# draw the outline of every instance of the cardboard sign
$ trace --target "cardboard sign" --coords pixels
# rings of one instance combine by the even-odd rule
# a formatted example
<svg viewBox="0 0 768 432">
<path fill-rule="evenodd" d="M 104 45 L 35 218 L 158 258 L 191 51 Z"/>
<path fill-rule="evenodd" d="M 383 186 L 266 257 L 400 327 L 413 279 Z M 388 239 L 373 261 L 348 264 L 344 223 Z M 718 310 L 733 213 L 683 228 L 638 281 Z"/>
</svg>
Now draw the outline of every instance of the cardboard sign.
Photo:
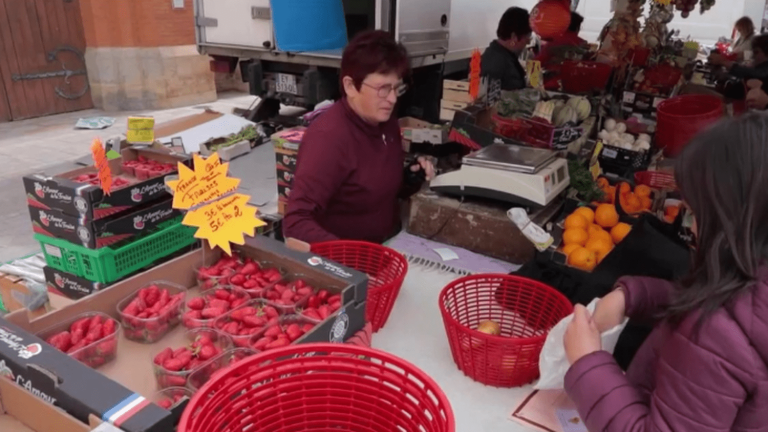
<svg viewBox="0 0 768 432">
<path fill-rule="evenodd" d="M 127 141 L 132 144 L 153 144 L 155 136 L 154 133 L 155 120 L 151 117 L 128 117 L 128 124 L 126 136 Z"/>
<path fill-rule="evenodd" d="M 481 80 L 481 55 L 479 50 L 475 49 L 472 54 L 470 65 L 470 84 L 469 91 L 470 97 L 472 101 L 476 100 L 480 92 Z"/>
<path fill-rule="evenodd" d="M 537 60 L 530 60 L 526 62 L 526 71 L 529 82 L 530 87 L 535 88 L 543 88 L 542 69 L 541 62 Z"/>
<path fill-rule="evenodd" d="M 95 138 L 92 144 L 91 149 L 94 164 L 98 171 L 98 175 L 101 187 L 106 195 L 110 195 L 111 191 L 112 181 L 111 171 L 109 165 L 108 159 L 101 141 L 99 138 Z"/>
<path fill-rule="evenodd" d="M 174 190 L 173 208 L 189 211 L 181 223 L 199 228 L 195 235 L 196 238 L 208 240 L 211 247 L 219 247 L 231 256 L 231 242 L 242 246 L 245 242 L 244 234 L 254 237 L 257 227 L 265 226 L 267 224 L 256 217 L 257 208 L 248 204 L 249 196 L 235 193 L 240 182 L 239 179 L 228 177 L 228 163 L 223 163 L 215 152 L 210 158 L 204 159 L 198 155 L 194 155 L 194 171 L 179 163 L 179 180 L 168 180 L 167 185 Z"/>
<path fill-rule="evenodd" d="M 583 128 L 579 127 L 564 127 L 562 128 L 558 128 L 554 130 L 552 145 L 552 148 L 557 149 L 564 149 L 568 147 L 568 145 L 580 138 L 583 134 Z"/>
</svg>

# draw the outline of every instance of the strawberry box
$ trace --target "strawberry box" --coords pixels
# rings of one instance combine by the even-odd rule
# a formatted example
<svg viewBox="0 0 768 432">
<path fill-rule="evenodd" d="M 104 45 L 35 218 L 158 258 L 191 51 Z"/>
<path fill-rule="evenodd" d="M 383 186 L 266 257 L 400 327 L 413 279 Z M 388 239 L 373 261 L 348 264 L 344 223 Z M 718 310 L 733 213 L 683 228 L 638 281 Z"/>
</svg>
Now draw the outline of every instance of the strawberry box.
<svg viewBox="0 0 768 432">
<path fill-rule="evenodd" d="M 118 340 L 117 338 L 120 331 L 120 325 L 111 317 L 98 312 L 93 312 L 80 315 L 60 324 L 41 331 L 37 336 L 44 340 L 51 346 L 63 352 L 89 366 L 95 368 L 114 360 L 117 355 Z"/>
<path fill-rule="evenodd" d="M 106 288 L 110 284 L 105 284 L 98 282 L 94 282 L 67 272 L 62 271 L 48 266 L 44 266 L 43 270 L 46 282 L 48 292 L 62 296 L 71 299 L 76 300 L 82 298 L 102 289 Z"/>
<path fill-rule="evenodd" d="M 187 380 L 192 373 L 201 369 L 208 369 L 212 373 L 221 368 L 220 355 L 232 347 L 229 337 L 212 329 L 195 329 L 186 331 L 184 337 L 187 343 L 181 346 L 166 347 L 159 350 L 152 356 L 152 363 L 155 377 L 158 387 L 162 389 L 170 387 L 183 387 L 187 385 Z"/>
<path fill-rule="evenodd" d="M 155 281 L 137 290 L 135 294 L 128 296 L 117 305 L 117 311 L 120 317 L 125 338 L 134 341 L 142 343 L 155 343 L 162 339 L 167 333 L 175 328 L 181 321 L 181 317 L 185 302 L 187 291 L 185 287 L 166 281 Z"/>
<path fill-rule="evenodd" d="M 52 176 L 44 174 L 36 174 L 25 176 L 23 180 L 29 207 L 44 210 L 58 210 L 64 214 L 87 220 L 96 220 L 128 211 L 132 208 L 171 196 L 165 187 L 165 177 L 177 173 L 177 164 L 180 162 L 190 166 L 192 160 L 188 155 L 171 154 L 160 150 L 127 148 L 121 152 L 122 157 L 109 161 L 113 180 L 113 187 L 109 196 L 105 194 L 98 181 L 96 169 L 92 166 L 77 169 Z M 142 178 L 135 177 L 135 170 L 126 169 L 128 164 L 133 164 L 141 158 L 157 162 L 165 165 L 166 171 Z"/>
<path fill-rule="evenodd" d="M 45 210 L 30 206 L 29 209 L 35 233 L 50 237 L 58 238 L 91 249 L 96 249 L 111 245 L 157 228 L 161 223 L 181 215 L 180 211 L 172 208 L 172 199 L 169 198 L 139 207 L 130 212 L 96 220 L 84 220 L 78 217 L 64 213 L 60 210 L 53 209 Z"/>
<path fill-rule="evenodd" d="M 213 328 L 229 336 L 235 347 L 248 347 L 250 338 L 272 325 L 277 324 L 283 312 L 272 306 L 268 305 L 266 301 L 260 299 L 256 299 L 223 315 L 215 320 Z"/>
</svg>

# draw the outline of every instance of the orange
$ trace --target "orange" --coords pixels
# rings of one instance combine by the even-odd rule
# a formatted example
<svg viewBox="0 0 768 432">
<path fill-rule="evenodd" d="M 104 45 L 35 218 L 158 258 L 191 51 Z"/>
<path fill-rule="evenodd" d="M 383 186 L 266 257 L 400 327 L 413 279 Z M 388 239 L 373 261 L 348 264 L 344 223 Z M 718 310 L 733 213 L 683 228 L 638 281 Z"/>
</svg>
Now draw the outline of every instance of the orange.
<svg viewBox="0 0 768 432">
<path fill-rule="evenodd" d="M 599 225 L 595 224 L 591 224 L 588 228 L 588 233 L 590 236 L 590 237 L 594 235 L 595 232 L 604 231 Z"/>
<path fill-rule="evenodd" d="M 674 219 L 678 216 L 680 209 L 678 206 L 667 206 L 665 209 L 665 216 L 669 216 L 673 219 Z"/>
<path fill-rule="evenodd" d="M 619 220 L 619 216 L 614 206 L 609 204 L 603 204 L 598 206 L 595 213 L 595 222 L 599 225 L 604 228 L 611 228 L 618 224 Z"/>
<path fill-rule="evenodd" d="M 652 193 L 652 189 L 649 187 L 645 185 L 639 185 L 635 188 L 634 193 L 639 197 L 650 197 Z"/>
<path fill-rule="evenodd" d="M 642 210 L 642 204 L 639 198 L 635 194 L 630 192 L 621 196 L 621 205 L 623 209 L 626 213 L 632 214 L 637 213 Z"/>
<path fill-rule="evenodd" d="M 586 207 L 580 207 L 573 212 L 573 214 L 577 214 L 582 216 L 583 217 L 587 220 L 589 224 L 593 224 L 595 215 L 593 210 L 591 208 L 584 206 Z"/>
<path fill-rule="evenodd" d="M 597 258 L 595 253 L 585 248 L 578 248 L 571 253 L 568 257 L 568 264 L 576 268 L 587 271 L 592 271 L 596 267 L 597 263 Z"/>
<path fill-rule="evenodd" d="M 604 238 L 592 238 L 586 243 L 585 248 L 593 252 L 597 255 L 606 255 L 613 249 L 614 245 L 612 240 L 608 240 Z"/>
<path fill-rule="evenodd" d="M 620 193 L 623 195 L 631 192 L 631 186 L 627 183 L 621 183 L 619 187 Z"/>
<path fill-rule="evenodd" d="M 598 264 L 602 262 L 604 259 L 610 252 L 606 253 L 597 253 L 596 256 L 597 262 Z"/>
<path fill-rule="evenodd" d="M 613 240 L 609 232 L 606 231 L 601 229 L 601 230 L 590 233 L 590 238 L 589 236 L 588 242 L 592 240 L 600 240 L 609 243 L 613 244 Z"/>
<path fill-rule="evenodd" d="M 586 230 L 590 222 L 581 215 L 579 214 L 572 214 L 565 218 L 564 227 L 566 230 L 576 228 L 578 228 Z"/>
<path fill-rule="evenodd" d="M 640 198 L 642 211 L 643 210 L 650 210 L 652 206 L 652 200 L 650 197 L 642 196 Z"/>
<path fill-rule="evenodd" d="M 588 234 L 585 229 L 577 228 L 572 228 L 564 231 L 563 236 L 563 241 L 565 245 L 576 244 L 583 246 L 585 245 L 588 239 Z"/>
<path fill-rule="evenodd" d="M 611 229 L 610 234 L 614 243 L 617 244 L 621 242 L 629 233 L 631 230 L 631 226 L 625 223 L 620 223 Z"/>
<path fill-rule="evenodd" d="M 609 181 L 605 178 L 603 177 L 599 177 L 596 182 L 599 188 L 604 189 L 604 190 L 610 186 L 610 185 Z"/>
<path fill-rule="evenodd" d="M 581 248 L 582 246 L 578 244 L 574 243 L 573 244 L 565 245 L 562 249 L 562 253 L 568 256 L 575 250 Z"/>
<path fill-rule="evenodd" d="M 615 202 L 616 191 L 616 187 L 609 187 L 605 192 L 607 195 L 607 201 L 612 204 Z"/>
</svg>

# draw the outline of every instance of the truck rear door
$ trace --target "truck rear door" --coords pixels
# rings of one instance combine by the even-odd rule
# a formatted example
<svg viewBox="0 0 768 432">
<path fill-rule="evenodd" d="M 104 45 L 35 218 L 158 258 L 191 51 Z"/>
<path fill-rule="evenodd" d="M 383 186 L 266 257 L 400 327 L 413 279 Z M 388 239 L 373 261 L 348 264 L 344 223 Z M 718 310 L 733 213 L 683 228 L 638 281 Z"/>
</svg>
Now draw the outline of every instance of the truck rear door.
<svg viewBox="0 0 768 432">
<path fill-rule="evenodd" d="M 274 46 L 273 30 L 270 9 L 270 0 L 195 0 L 196 8 L 196 19 L 199 35 L 199 43 L 204 44 L 236 46 L 268 50 Z"/>
<path fill-rule="evenodd" d="M 435 54 L 445 54 L 448 50 L 450 34 L 451 0 L 396 0 L 395 11 L 396 15 L 395 32 L 399 41 L 406 46 L 411 56 L 415 56 Z"/>
</svg>

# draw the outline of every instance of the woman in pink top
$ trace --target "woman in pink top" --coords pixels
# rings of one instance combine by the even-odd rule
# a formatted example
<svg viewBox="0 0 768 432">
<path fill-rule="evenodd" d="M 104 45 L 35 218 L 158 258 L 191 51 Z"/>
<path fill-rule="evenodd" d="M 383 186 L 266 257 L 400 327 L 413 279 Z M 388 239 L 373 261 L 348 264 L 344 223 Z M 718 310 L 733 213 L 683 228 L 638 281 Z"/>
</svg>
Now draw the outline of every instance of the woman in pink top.
<svg viewBox="0 0 768 432">
<path fill-rule="evenodd" d="M 565 388 L 590 431 L 675 432 L 768 431 L 768 266 L 768 195 L 765 190 L 768 183 L 768 116 L 754 113 L 721 123 L 696 137 L 676 160 L 675 177 L 685 202 L 695 217 L 696 248 L 690 275 L 679 284 L 648 278 L 627 277 L 620 280 L 617 289 L 600 301 L 592 318 L 583 307 L 577 306 L 574 319 L 566 332 L 564 343 L 571 366 L 565 378 Z M 638 352 L 625 375 L 608 352 L 601 350 L 600 333 L 618 324 L 626 316 L 636 320 L 656 323 L 655 328 Z"/>
</svg>

